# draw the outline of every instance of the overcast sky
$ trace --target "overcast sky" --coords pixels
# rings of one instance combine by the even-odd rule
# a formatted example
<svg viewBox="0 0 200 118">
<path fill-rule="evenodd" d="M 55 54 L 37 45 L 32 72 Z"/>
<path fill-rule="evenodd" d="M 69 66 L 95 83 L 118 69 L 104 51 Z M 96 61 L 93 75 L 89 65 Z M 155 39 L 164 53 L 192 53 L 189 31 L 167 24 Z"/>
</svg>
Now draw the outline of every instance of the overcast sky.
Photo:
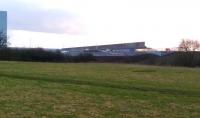
<svg viewBox="0 0 200 118">
<path fill-rule="evenodd" d="M 4 10 L 8 11 L 8 27 L 11 46 L 18 47 L 34 47 L 55 48 L 74 47 L 78 46 L 95 45 L 117 43 L 121 43 L 145 41 L 147 46 L 155 48 L 177 47 L 182 38 L 188 38 L 198 40 L 200 39 L 200 18 L 199 14 L 200 8 L 200 2 L 197 0 L 3 0 L 0 4 L 0 10 Z"/>
</svg>

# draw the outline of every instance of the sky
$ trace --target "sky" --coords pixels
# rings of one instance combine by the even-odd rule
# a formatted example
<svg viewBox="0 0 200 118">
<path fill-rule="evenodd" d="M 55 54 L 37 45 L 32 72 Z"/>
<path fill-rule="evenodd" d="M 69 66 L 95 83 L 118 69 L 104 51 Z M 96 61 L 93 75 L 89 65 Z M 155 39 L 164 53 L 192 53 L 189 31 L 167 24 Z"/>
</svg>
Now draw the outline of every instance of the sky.
<svg viewBox="0 0 200 118">
<path fill-rule="evenodd" d="M 200 0 L 5 0 L 1 1 L 0 6 L 0 10 L 8 11 L 8 33 L 10 45 L 12 47 L 32 47 L 55 48 L 60 48 L 84 46 L 95 45 L 109 44 L 124 43 L 145 41 L 147 47 L 156 48 L 164 48 L 177 47 L 182 39 L 188 39 L 200 40 L 200 18 L 199 14 L 200 8 Z"/>
</svg>

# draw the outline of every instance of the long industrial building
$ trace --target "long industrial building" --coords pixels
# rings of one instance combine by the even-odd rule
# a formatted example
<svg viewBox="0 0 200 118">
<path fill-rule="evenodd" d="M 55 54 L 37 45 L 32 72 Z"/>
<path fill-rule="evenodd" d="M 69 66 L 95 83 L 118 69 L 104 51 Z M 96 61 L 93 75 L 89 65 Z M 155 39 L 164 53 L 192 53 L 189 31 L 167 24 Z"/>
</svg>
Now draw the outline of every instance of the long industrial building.
<svg viewBox="0 0 200 118">
<path fill-rule="evenodd" d="M 5 11 L 0 11 L 0 33 L 5 33 L 3 34 L 7 35 L 7 12 Z"/>
<path fill-rule="evenodd" d="M 61 49 L 62 52 L 67 55 L 76 56 L 82 54 L 92 54 L 94 56 L 132 56 L 136 55 L 136 49 L 144 49 L 146 48 L 145 43 L 146 42 L 136 42 L 134 43 L 126 43 L 118 44 L 104 45 L 92 46 L 82 47 L 66 48 Z"/>
</svg>

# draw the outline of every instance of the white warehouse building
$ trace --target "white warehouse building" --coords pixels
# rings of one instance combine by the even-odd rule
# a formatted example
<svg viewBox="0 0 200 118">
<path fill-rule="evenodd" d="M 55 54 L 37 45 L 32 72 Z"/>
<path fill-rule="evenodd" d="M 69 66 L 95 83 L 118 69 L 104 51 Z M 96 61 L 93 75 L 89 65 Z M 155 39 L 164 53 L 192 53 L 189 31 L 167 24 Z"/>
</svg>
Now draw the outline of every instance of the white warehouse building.
<svg viewBox="0 0 200 118">
<path fill-rule="evenodd" d="M 88 53 L 93 55 L 94 56 L 132 56 L 137 55 L 136 50 L 137 49 L 144 49 L 146 48 L 145 43 L 146 42 L 136 42 L 132 43 L 127 43 L 117 44 L 101 45 L 91 46 L 81 47 L 67 48 L 63 48 L 61 51 L 65 54 L 73 56 L 76 56 L 80 54 Z"/>
</svg>

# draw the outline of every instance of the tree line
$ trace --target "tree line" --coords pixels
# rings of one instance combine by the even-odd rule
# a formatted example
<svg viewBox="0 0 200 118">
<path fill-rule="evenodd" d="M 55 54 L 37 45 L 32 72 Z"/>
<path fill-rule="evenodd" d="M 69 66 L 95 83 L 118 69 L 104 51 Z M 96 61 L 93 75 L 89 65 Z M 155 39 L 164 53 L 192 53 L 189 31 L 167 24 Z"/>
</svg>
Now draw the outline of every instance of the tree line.
<svg viewBox="0 0 200 118">
<path fill-rule="evenodd" d="M 181 43 L 179 45 L 179 51 L 186 51 L 184 52 L 191 51 L 199 51 L 200 47 L 200 42 L 197 40 L 186 39 L 182 39 Z"/>
<path fill-rule="evenodd" d="M 121 57 L 119 56 L 115 57 L 111 56 L 101 57 L 95 57 L 91 54 L 87 53 L 81 54 L 77 56 L 64 55 L 60 50 L 56 50 L 52 51 L 53 50 L 47 50 L 40 48 L 34 48 L 36 49 L 31 48 L 27 49 L 28 48 L 10 48 L 6 47 L 8 46 L 7 36 L 4 35 L 6 34 L 0 33 L 0 60 L 11 61 L 27 61 L 48 62 L 101 62 L 122 63 L 136 63 L 141 64 L 158 65 L 179 66 L 196 67 L 200 67 L 200 54 L 199 49 L 200 51 L 200 45 L 199 41 L 195 40 L 185 39 L 182 40 L 179 46 L 179 51 L 170 54 L 162 57 L 151 54 L 147 54 L 141 55 L 131 56 Z"/>
<path fill-rule="evenodd" d="M 8 46 L 7 35 L 5 33 L 1 32 L 0 33 L 0 50 L 2 48 L 6 48 Z"/>
</svg>

